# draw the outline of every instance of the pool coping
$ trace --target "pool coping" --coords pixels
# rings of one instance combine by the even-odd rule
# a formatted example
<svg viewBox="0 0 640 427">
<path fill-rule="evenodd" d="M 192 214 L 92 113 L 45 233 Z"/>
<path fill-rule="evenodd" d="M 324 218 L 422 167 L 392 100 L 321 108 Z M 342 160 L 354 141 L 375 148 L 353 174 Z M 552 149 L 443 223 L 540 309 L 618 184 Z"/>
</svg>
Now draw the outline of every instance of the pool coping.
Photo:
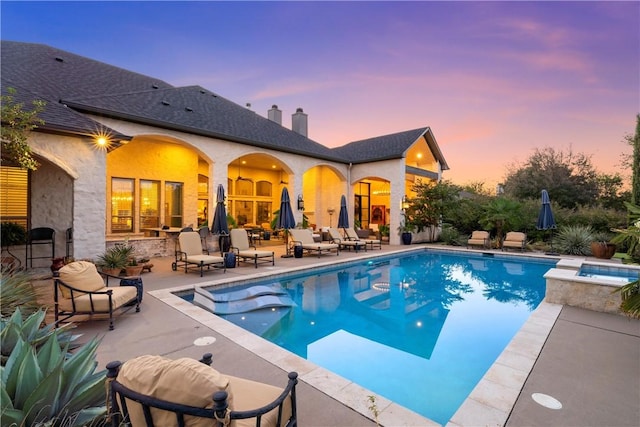
<svg viewBox="0 0 640 427">
<path fill-rule="evenodd" d="M 299 379 L 366 417 L 374 420 L 368 396 L 375 396 L 375 405 L 378 412 L 377 422 L 383 425 L 428 426 L 439 426 L 440 424 L 369 390 L 268 341 L 181 298 L 178 294 L 192 291 L 195 285 L 185 285 L 148 292 L 152 296 L 227 338 L 261 358 L 287 372 L 298 371 Z M 548 303 L 543 301 L 532 313 L 447 424 L 447 426 L 482 425 L 504 425 L 537 359 L 548 336 L 560 313 L 562 305 Z M 277 272 L 265 271 L 245 276 L 240 280 L 232 282 L 222 279 L 201 283 L 196 286 L 221 288 L 235 286 L 245 281 L 282 276 L 301 271 L 325 268 L 371 258 L 380 258 L 381 254 L 364 254 L 346 261 L 320 263 L 313 266 L 291 268 Z M 413 252 L 443 251 L 439 249 L 422 247 L 387 252 L 382 257 Z M 452 252 L 465 252 L 478 255 L 477 251 L 446 249 Z"/>
</svg>

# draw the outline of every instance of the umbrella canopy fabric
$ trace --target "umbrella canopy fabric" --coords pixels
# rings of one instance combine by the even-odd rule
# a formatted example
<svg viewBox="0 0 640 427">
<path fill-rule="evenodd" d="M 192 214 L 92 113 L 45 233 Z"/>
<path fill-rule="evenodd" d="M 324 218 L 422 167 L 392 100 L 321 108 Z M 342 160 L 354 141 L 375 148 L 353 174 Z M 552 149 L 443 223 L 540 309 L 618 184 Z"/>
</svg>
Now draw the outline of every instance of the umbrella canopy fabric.
<svg viewBox="0 0 640 427">
<path fill-rule="evenodd" d="M 341 197 L 340 208 L 338 219 L 338 228 L 349 228 L 349 220 L 347 206 L 346 198 L 343 194 Z"/>
<path fill-rule="evenodd" d="M 537 230 L 544 230 L 555 229 L 556 225 L 552 210 L 551 211 L 550 200 L 547 190 L 543 188 L 542 193 L 542 204 L 536 225 Z"/>
<path fill-rule="evenodd" d="M 214 218 L 211 231 L 214 234 L 229 234 L 229 231 L 226 217 L 227 217 L 225 205 L 224 206 L 225 196 L 223 184 L 219 184 L 217 188 L 216 207 L 215 206 Z"/>
<path fill-rule="evenodd" d="M 296 224 L 292 209 L 290 203 L 290 199 L 288 191 L 285 186 L 282 191 L 281 196 L 280 208 L 276 225 L 276 229 L 289 229 L 294 228 Z"/>
</svg>

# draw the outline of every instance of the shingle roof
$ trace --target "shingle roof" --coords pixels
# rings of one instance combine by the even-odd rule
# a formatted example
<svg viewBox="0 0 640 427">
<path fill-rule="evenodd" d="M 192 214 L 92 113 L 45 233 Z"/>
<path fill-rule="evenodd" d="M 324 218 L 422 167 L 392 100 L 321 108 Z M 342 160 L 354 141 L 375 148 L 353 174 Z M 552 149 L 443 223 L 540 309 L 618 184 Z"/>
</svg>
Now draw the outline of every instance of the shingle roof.
<svg viewBox="0 0 640 427">
<path fill-rule="evenodd" d="M 406 152 L 419 138 L 424 137 L 435 157 L 441 164 L 443 169 L 448 169 L 446 162 L 433 137 L 429 138 L 427 136 L 431 132 L 429 127 L 425 127 L 416 129 L 385 135 L 352 142 L 333 150 L 343 158 L 352 163 L 363 163 L 400 158 L 404 157 Z"/>
<path fill-rule="evenodd" d="M 278 124 L 199 86 L 175 87 L 161 80 L 133 72 L 45 45 L 8 41 L 2 41 L 1 53 L 2 93 L 9 87 L 15 88 L 21 101 L 26 104 L 34 99 L 44 99 L 48 104 L 40 116 L 45 122 L 43 129 L 89 134 L 103 126 L 81 113 L 90 113 L 211 137 L 219 138 L 249 145 L 345 163 L 358 163 L 402 157 L 404 153 L 428 128 L 424 128 L 353 142 L 342 147 L 331 149 Z"/>
<path fill-rule="evenodd" d="M 191 133 L 234 141 L 260 147 L 296 153 L 333 160 L 338 160 L 330 149 L 257 114 L 199 86 L 156 89 L 126 94 L 117 94 L 88 98 L 62 99 L 63 103 L 76 110 L 123 118 L 128 120 Z"/>
</svg>

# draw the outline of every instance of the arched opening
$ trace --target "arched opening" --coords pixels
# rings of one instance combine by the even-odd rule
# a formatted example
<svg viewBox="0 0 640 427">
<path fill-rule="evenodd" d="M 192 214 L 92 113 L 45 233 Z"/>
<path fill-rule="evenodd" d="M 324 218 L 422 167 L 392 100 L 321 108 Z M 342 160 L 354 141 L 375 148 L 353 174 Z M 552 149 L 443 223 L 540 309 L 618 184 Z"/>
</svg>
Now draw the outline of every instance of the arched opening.
<svg viewBox="0 0 640 427">
<path fill-rule="evenodd" d="M 147 234 L 155 228 L 164 226 L 177 227 L 191 226 L 195 228 L 209 224 L 210 188 L 210 161 L 195 149 L 178 140 L 161 136 L 147 136 L 136 136 L 132 141 L 107 154 L 106 172 L 107 235 L 138 235 Z"/>
<path fill-rule="evenodd" d="M 275 157 L 261 153 L 255 153 L 242 156 L 230 162 L 228 166 L 227 186 L 228 190 L 227 213 L 233 217 L 237 225 L 241 227 L 261 227 L 268 228 L 275 217 L 275 213 L 279 208 L 279 200 L 282 187 L 289 185 L 291 171 L 285 164 Z"/>
</svg>

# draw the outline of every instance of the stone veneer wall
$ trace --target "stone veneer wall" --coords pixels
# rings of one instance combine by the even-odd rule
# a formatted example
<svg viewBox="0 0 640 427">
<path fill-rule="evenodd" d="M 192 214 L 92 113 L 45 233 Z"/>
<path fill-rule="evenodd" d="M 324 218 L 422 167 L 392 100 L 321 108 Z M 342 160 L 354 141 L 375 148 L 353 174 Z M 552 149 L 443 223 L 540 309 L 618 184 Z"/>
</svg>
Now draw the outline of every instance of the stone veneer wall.
<svg viewBox="0 0 640 427">
<path fill-rule="evenodd" d="M 607 275 L 607 270 L 629 270 L 640 271 L 639 267 L 626 266 L 604 263 L 587 263 L 582 259 L 563 259 L 557 263 L 556 268 L 549 270 L 544 276 L 546 280 L 546 289 L 545 302 L 567 305 L 607 313 L 623 314 L 620 309 L 621 299 L 620 292 L 614 292 L 622 286 L 622 281 L 613 279 L 589 277 L 579 275 L 580 270 L 584 264 L 597 267 L 603 275 Z"/>
</svg>

